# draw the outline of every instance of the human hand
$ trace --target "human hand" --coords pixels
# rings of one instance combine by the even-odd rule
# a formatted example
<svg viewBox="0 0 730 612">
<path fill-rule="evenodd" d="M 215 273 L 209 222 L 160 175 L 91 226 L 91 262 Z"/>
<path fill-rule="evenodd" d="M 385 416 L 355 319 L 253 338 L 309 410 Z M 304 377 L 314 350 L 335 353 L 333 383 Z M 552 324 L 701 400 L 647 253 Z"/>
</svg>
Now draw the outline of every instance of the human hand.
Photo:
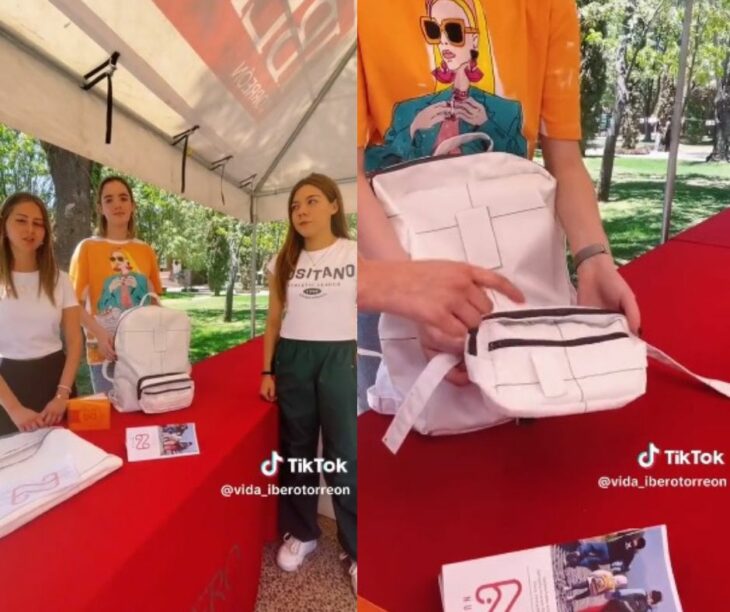
<svg viewBox="0 0 730 612">
<path fill-rule="evenodd" d="M 276 393 L 276 385 L 275 380 L 272 375 L 264 375 L 261 382 L 260 390 L 260 394 L 263 399 L 270 402 L 274 402 L 277 398 Z"/>
<path fill-rule="evenodd" d="M 117 357 L 114 348 L 114 343 L 113 338 L 103 327 L 99 326 L 97 330 L 94 332 L 97 339 L 98 345 L 97 347 L 106 361 L 115 361 Z"/>
<path fill-rule="evenodd" d="M 380 310 L 408 318 L 437 330 L 437 335 L 427 332 L 432 341 L 428 345 L 439 346 L 446 343 L 453 347 L 458 341 L 462 343 L 468 329 L 478 327 L 483 316 L 492 311 L 493 305 L 484 289 L 493 289 L 515 302 L 525 302 L 522 292 L 503 276 L 489 270 L 461 262 L 424 260 L 426 261 L 381 262 L 375 274 L 381 277 L 379 302 Z M 445 337 L 453 337 L 450 341 Z"/>
<path fill-rule="evenodd" d="M 641 322 L 640 311 L 636 299 L 631 289 L 618 272 L 610 257 L 602 255 L 597 255 L 584 261 L 578 268 L 578 305 L 609 309 L 623 312 L 627 319 L 631 333 L 639 335 Z"/>
<path fill-rule="evenodd" d="M 466 99 L 456 102 L 454 106 L 454 114 L 460 119 L 474 126 L 480 126 L 487 122 L 488 116 L 485 107 L 481 104 L 477 102 L 472 98 L 467 97 Z"/>
<path fill-rule="evenodd" d="M 8 414 L 15 425 L 22 432 L 30 432 L 43 427 L 43 423 L 40 414 L 24 406 L 21 405 L 12 410 L 8 410 Z"/>
<path fill-rule="evenodd" d="M 428 106 L 419 112 L 415 117 L 410 127 L 410 134 L 412 139 L 418 130 L 426 130 L 444 121 L 452 116 L 452 110 L 451 105 L 447 102 L 440 102 Z"/>
<path fill-rule="evenodd" d="M 488 270 L 457 262 L 428 262 L 408 262 L 413 270 L 408 276 L 415 285 L 411 290 L 414 295 L 408 295 L 408 289 L 399 291 L 398 297 L 407 300 L 407 306 L 413 309 L 412 316 L 404 315 L 420 321 L 419 336 L 423 352 L 429 360 L 441 352 L 463 355 L 466 332 L 479 326 L 484 315 L 492 311 L 494 305 L 484 292 L 484 288 L 494 289 L 516 302 L 524 302 L 523 294 L 504 277 Z M 465 386 L 470 382 L 463 361 L 450 371 L 444 379 L 456 385 Z M 424 279 L 419 278 L 419 273 L 424 273 Z"/>
<path fill-rule="evenodd" d="M 60 423 L 66 411 L 66 398 L 56 396 L 52 400 L 48 402 L 43 410 L 40 414 L 40 416 L 43 426 L 51 426 Z"/>
<path fill-rule="evenodd" d="M 429 325 L 423 325 L 419 327 L 419 337 L 422 349 L 426 357 L 429 361 L 440 353 L 450 353 L 458 355 L 463 355 L 464 350 L 465 336 L 451 336 L 445 333 L 436 327 Z M 445 377 L 447 381 L 458 386 L 464 386 L 470 383 L 464 362 L 462 361 L 449 371 Z"/>
</svg>

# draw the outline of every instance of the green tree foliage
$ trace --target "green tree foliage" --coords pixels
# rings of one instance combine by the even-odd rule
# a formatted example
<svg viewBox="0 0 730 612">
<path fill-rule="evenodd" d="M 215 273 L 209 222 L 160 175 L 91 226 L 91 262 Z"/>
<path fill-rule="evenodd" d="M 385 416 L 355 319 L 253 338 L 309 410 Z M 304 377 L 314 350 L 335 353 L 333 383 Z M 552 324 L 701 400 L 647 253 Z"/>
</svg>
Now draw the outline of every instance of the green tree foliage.
<svg viewBox="0 0 730 612">
<path fill-rule="evenodd" d="M 0 124 L 0 198 L 3 200 L 16 191 L 28 191 L 37 195 L 50 205 L 54 197 L 54 190 L 45 153 L 38 140 L 32 138 L 18 131 Z"/>
<path fill-rule="evenodd" d="M 592 0 L 579 0 L 581 35 L 581 112 L 582 138 L 581 149 L 585 153 L 586 146 L 597 134 L 600 128 L 600 121 L 603 111 L 602 100 L 604 96 L 607 84 L 607 68 L 605 56 L 607 44 L 606 39 L 608 31 L 608 21 L 602 1 Z"/>
</svg>

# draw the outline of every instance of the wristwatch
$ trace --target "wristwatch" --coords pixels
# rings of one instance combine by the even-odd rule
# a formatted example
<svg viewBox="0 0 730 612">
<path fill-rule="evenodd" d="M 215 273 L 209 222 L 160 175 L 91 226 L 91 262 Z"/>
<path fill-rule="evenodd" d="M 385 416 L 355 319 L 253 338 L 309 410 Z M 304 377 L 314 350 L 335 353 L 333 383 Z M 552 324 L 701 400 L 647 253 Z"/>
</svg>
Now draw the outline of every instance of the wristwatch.
<svg viewBox="0 0 730 612">
<path fill-rule="evenodd" d="M 580 265 L 588 259 L 597 255 L 604 254 L 609 254 L 608 250 L 605 245 L 596 243 L 589 245 L 579 250 L 573 257 L 574 266 L 576 271 Z"/>
</svg>

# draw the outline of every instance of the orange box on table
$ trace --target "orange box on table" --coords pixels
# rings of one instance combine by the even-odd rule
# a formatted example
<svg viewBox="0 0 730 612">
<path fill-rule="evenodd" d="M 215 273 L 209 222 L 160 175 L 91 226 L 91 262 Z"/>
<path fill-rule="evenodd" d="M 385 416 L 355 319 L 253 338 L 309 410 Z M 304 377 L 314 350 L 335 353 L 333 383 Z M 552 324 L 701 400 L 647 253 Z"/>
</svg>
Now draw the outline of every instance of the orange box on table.
<svg viewBox="0 0 730 612">
<path fill-rule="evenodd" d="M 69 429 L 76 431 L 110 429 L 110 423 L 111 403 L 103 394 L 95 395 L 71 399 L 67 401 L 67 416 Z"/>
</svg>

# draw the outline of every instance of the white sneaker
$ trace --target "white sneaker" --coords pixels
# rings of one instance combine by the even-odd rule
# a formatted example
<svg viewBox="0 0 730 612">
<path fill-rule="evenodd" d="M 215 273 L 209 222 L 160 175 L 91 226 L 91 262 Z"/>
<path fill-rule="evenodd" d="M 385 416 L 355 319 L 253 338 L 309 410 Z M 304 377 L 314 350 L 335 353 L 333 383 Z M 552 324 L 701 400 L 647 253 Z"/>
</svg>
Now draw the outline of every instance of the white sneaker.
<svg viewBox="0 0 730 612">
<path fill-rule="evenodd" d="M 354 594 L 357 595 L 357 562 L 352 560 L 347 553 L 341 551 L 340 556 L 340 560 L 343 561 L 350 558 L 350 566 L 348 572 L 350 576 L 352 589 Z"/>
<path fill-rule="evenodd" d="M 357 562 L 352 561 L 350 566 L 349 571 L 353 593 L 357 596 Z"/>
<path fill-rule="evenodd" d="M 313 552 L 317 546 L 317 540 L 305 541 L 304 542 L 287 533 L 284 537 L 284 541 L 277 553 L 277 564 L 283 570 L 289 572 L 293 572 L 299 569 L 306 556 Z"/>
</svg>

